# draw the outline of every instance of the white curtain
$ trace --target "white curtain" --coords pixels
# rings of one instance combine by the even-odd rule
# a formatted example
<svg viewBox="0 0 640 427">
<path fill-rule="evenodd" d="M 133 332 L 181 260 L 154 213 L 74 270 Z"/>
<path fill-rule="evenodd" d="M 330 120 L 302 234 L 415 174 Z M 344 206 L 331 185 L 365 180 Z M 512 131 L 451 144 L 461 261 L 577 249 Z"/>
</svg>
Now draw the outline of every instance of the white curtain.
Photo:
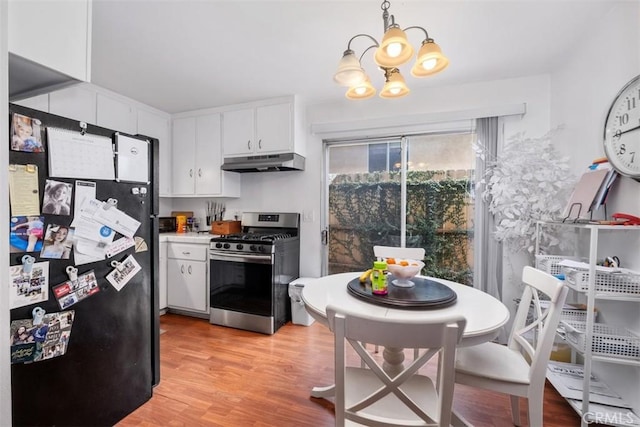
<svg viewBox="0 0 640 427">
<path fill-rule="evenodd" d="M 488 209 L 488 205 L 482 197 L 485 187 L 481 182 L 490 161 L 496 158 L 498 152 L 499 130 L 499 121 L 498 117 L 476 119 L 476 126 L 477 142 L 485 156 L 478 156 L 476 166 L 476 176 L 478 184 L 475 190 L 476 197 L 475 210 L 474 274 L 474 287 L 487 293 L 502 301 L 502 244 L 493 239 L 493 233 L 495 229 L 495 219 Z M 504 330 L 499 337 L 499 341 L 506 342 L 507 335 Z"/>
</svg>

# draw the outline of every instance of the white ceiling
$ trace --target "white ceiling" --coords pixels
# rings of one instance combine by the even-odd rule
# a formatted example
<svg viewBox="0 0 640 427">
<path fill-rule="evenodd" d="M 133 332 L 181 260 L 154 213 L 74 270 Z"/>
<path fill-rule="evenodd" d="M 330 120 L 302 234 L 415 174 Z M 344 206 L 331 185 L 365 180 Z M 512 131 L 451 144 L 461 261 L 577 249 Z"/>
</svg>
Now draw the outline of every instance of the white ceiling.
<svg viewBox="0 0 640 427">
<path fill-rule="evenodd" d="M 349 39 L 359 33 L 367 33 L 380 40 L 383 30 L 381 0 L 337 1 L 303 0 L 278 1 L 166 0 L 93 0 L 92 82 L 98 85 L 170 113 L 234 104 L 298 93 L 311 103 L 343 99 L 345 89 L 333 83 L 332 77 Z M 391 1 L 390 11 L 400 27 L 423 26 L 441 47 L 450 60 L 450 66 L 438 75 L 421 79 L 410 77 L 410 63 L 400 68 L 410 88 L 449 85 L 533 75 L 552 71 L 570 50 L 583 39 L 603 15 L 616 4 L 610 0 L 446 0 Z M 377 88 L 381 89 L 383 77 L 373 64 L 373 49 L 363 56 L 362 63 Z M 352 48 L 359 56 L 368 45 L 365 37 L 354 41 Z M 423 32 L 411 30 L 406 33 L 414 46 L 419 47 Z"/>
</svg>

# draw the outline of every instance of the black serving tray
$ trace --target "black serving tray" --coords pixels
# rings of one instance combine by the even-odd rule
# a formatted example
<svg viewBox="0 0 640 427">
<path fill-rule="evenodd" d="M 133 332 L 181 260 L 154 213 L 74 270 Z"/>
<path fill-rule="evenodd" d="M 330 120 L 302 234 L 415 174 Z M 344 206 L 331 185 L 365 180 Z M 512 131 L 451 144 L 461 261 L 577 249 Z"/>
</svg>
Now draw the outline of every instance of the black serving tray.
<svg viewBox="0 0 640 427">
<path fill-rule="evenodd" d="M 457 294 L 449 287 L 437 281 L 418 277 L 415 277 L 410 280 L 416 284 L 412 287 L 399 287 L 392 284 L 392 281 L 396 278 L 392 275 L 388 275 L 388 295 L 378 295 L 372 293 L 370 281 L 361 284 L 358 277 L 348 282 L 347 289 L 350 294 L 358 298 L 373 304 L 398 308 L 434 309 L 441 308 L 454 304 L 457 298 Z"/>
</svg>

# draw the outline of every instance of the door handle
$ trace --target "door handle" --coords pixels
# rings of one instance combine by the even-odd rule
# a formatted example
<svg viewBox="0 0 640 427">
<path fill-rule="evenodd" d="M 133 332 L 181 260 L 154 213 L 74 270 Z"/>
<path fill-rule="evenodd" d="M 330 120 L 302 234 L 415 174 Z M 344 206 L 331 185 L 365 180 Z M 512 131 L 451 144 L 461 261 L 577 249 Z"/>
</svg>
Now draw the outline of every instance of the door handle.
<svg viewBox="0 0 640 427">
<path fill-rule="evenodd" d="M 251 142 L 249 139 L 247 143 L 248 150 L 251 150 Z"/>
<path fill-rule="evenodd" d="M 321 242 L 323 245 L 327 245 L 328 243 L 328 229 L 326 228 L 321 231 Z"/>
<path fill-rule="evenodd" d="M 193 177 L 193 169 L 190 169 L 189 172 L 189 176 L 192 177 Z"/>
<path fill-rule="evenodd" d="M 191 276 L 192 272 L 192 267 L 190 264 L 188 267 L 188 272 Z"/>
<path fill-rule="evenodd" d="M 190 255 L 190 252 L 185 251 L 181 252 L 184 254 L 182 255 Z"/>
<path fill-rule="evenodd" d="M 198 170 L 198 177 L 202 177 L 202 172 L 200 167 Z"/>
<path fill-rule="evenodd" d="M 184 265 L 181 265 L 181 273 L 184 274 Z"/>
<path fill-rule="evenodd" d="M 258 149 L 262 150 L 260 149 L 262 149 L 261 143 L 261 139 L 259 139 L 258 144 Z"/>
</svg>

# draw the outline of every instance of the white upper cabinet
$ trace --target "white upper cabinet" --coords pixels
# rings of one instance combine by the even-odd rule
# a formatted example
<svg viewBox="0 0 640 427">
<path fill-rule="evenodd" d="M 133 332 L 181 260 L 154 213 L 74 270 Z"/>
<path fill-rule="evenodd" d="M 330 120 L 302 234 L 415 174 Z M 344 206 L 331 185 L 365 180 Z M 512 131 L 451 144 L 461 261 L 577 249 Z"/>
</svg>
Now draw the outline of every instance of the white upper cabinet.
<svg viewBox="0 0 640 427">
<path fill-rule="evenodd" d="M 172 143 L 173 147 L 172 196 L 199 196 L 240 197 L 240 176 L 236 173 L 222 171 L 220 167 L 222 163 L 221 142 L 221 118 L 219 113 L 190 117 L 174 118 L 173 123 L 173 132 Z"/>
<path fill-rule="evenodd" d="M 195 135 L 195 118 L 182 118 L 173 120 L 172 129 L 172 143 L 173 147 L 172 152 L 172 195 L 193 195 L 195 192 Z"/>
<path fill-rule="evenodd" d="M 97 125 L 118 131 L 124 132 L 130 134 L 136 134 L 137 128 L 137 110 L 129 103 L 98 93 L 97 96 Z"/>
<path fill-rule="evenodd" d="M 300 118 L 296 111 L 295 98 L 291 97 L 277 102 L 265 101 L 245 108 L 229 110 L 223 113 L 223 153 L 225 157 L 238 157 L 242 156 L 294 152 L 302 155 L 301 134 L 298 121 Z"/>
<path fill-rule="evenodd" d="M 150 137 L 155 138 L 159 140 L 159 196 L 169 196 L 171 193 L 171 157 L 170 120 L 168 115 L 164 116 L 148 111 L 140 109 L 138 112 L 138 122 L 137 133 Z"/>
<path fill-rule="evenodd" d="M 91 0 L 64 1 L 38 0 L 9 0 L 8 5 L 8 44 L 9 52 L 62 73 L 80 81 L 90 81 L 91 39 Z"/>
<path fill-rule="evenodd" d="M 19 100 L 12 102 L 17 105 L 45 112 L 49 111 L 49 94 L 43 94 L 29 98 Z"/>
<path fill-rule="evenodd" d="M 96 92 L 81 85 L 74 86 L 49 93 L 49 112 L 58 115 L 92 124 L 96 124 Z"/>
<path fill-rule="evenodd" d="M 223 112 L 223 151 L 225 156 L 244 155 L 253 153 L 257 144 L 255 140 L 254 120 L 254 108 L 239 110 Z"/>
</svg>

